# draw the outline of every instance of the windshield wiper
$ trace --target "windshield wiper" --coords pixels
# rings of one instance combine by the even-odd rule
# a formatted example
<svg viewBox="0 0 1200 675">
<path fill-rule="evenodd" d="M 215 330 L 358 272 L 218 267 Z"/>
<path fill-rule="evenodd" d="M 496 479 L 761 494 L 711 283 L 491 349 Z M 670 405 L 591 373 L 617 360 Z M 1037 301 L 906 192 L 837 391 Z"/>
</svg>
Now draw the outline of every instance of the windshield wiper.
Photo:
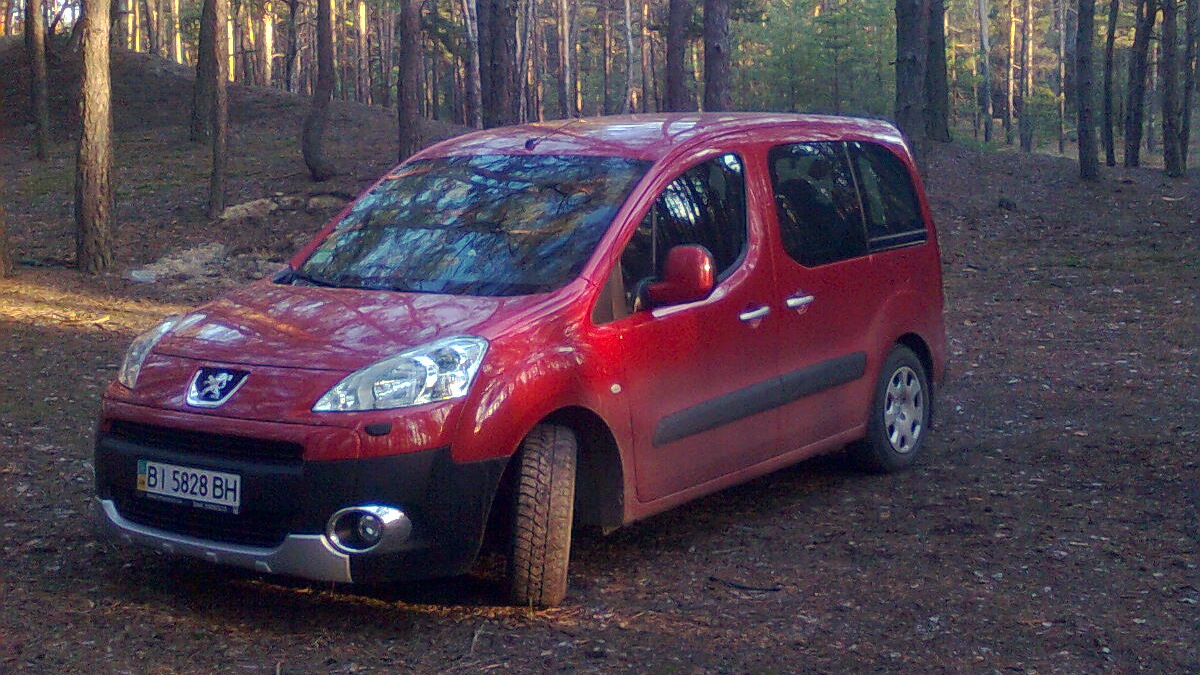
<svg viewBox="0 0 1200 675">
<path fill-rule="evenodd" d="M 292 269 L 286 280 L 281 280 L 280 283 L 286 283 L 290 285 L 301 285 L 336 288 L 340 285 L 329 280 L 314 277 Z"/>
</svg>

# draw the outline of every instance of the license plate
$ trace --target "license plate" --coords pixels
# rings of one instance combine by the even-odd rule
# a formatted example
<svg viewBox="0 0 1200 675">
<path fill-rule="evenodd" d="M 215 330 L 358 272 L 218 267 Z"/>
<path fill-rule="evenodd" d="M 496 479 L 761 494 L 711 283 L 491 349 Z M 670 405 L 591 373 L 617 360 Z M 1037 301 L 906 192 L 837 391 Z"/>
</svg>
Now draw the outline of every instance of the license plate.
<svg viewBox="0 0 1200 675">
<path fill-rule="evenodd" d="M 137 466 L 137 490 L 151 495 L 187 503 L 195 507 L 235 514 L 239 512 L 241 494 L 240 475 L 143 460 L 139 460 Z"/>
</svg>

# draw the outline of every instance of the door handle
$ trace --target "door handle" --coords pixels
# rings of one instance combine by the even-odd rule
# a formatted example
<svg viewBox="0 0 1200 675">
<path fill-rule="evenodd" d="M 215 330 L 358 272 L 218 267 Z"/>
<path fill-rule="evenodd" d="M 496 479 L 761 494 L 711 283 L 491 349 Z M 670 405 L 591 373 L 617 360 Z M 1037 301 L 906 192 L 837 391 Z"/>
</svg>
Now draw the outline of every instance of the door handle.
<svg viewBox="0 0 1200 675">
<path fill-rule="evenodd" d="M 798 295 L 790 297 L 786 299 L 786 306 L 792 309 L 796 309 L 804 307 L 811 303 L 816 299 L 812 294 L 798 294 Z"/>
<path fill-rule="evenodd" d="M 770 307 L 765 305 L 754 309 L 749 309 L 739 314 L 739 319 L 744 322 L 750 322 L 759 319 L 768 315 L 770 311 Z"/>
</svg>

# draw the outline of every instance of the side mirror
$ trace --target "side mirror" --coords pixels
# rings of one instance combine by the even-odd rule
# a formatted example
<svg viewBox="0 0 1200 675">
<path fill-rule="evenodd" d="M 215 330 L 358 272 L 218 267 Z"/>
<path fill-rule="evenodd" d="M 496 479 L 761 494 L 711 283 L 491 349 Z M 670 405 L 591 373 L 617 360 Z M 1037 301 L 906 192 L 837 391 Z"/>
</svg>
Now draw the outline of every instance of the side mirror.
<svg viewBox="0 0 1200 675">
<path fill-rule="evenodd" d="M 675 246 L 669 250 L 665 262 L 661 281 L 649 284 L 645 288 L 645 296 L 649 306 L 654 307 L 686 303 L 704 299 L 711 293 L 715 285 L 714 263 L 712 255 L 707 249 L 699 245 L 690 244 Z"/>
</svg>

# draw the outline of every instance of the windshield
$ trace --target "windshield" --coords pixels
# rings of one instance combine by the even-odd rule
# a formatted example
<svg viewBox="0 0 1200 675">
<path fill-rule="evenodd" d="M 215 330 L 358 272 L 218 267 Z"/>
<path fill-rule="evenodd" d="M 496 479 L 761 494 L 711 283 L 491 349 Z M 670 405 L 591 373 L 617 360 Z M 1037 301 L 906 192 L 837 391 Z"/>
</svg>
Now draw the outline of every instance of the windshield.
<svg viewBox="0 0 1200 675">
<path fill-rule="evenodd" d="M 649 162 L 615 157 L 490 155 L 428 159 L 401 166 L 363 197 L 298 269 L 289 281 L 314 285 L 474 295 L 519 295 L 553 291 L 578 275 L 630 190 L 648 168 Z"/>
</svg>

